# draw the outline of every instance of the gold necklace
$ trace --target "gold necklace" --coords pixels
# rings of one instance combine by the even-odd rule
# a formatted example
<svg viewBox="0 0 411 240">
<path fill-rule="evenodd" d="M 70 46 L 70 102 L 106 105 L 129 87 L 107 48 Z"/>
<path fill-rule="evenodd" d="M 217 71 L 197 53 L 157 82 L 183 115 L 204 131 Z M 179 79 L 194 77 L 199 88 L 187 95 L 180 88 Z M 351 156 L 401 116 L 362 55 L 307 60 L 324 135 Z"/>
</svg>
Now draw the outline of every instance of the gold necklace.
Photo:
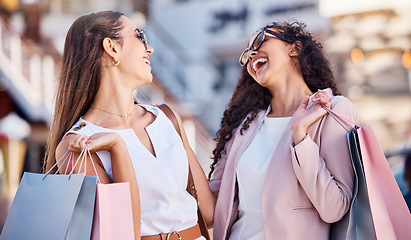
<svg viewBox="0 0 411 240">
<path fill-rule="evenodd" d="M 118 114 L 107 111 L 98 107 L 93 105 L 92 103 L 91 106 L 92 107 L 102 111 L 110 114 L 115 115 L 122 117 L 128 117 L 134 115 L 135 111 L 132 112 L 127 114 Z"/>
</svg>

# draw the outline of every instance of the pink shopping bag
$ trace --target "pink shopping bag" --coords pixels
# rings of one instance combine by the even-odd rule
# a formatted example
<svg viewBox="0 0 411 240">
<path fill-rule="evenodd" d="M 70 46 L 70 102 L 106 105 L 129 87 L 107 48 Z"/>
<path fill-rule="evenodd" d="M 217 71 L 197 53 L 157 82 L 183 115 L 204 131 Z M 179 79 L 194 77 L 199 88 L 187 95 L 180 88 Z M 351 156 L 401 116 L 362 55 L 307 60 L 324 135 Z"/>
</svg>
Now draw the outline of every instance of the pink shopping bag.
<svg viewBox="0 0 411 240">
<path fill-rule="evenodd" d="M 372 129 L 370 126 L 362 126 L 357 129 L 359 140 L 368 191 L 371 210 L 373 218 L 375 231 L 377 239 L 384 240 L 404 240 L 411 239 L 411 215 L 390 168 L 384 154 Z"/>
<path fill-rule="evenodd" d="M 130 188 L 128 182 L 105 184 L 101 183 L 92 160 L 93 167 L 97 176 L 98 181 L 96 191 L 96 197 L 91 237 L 91 240 L 135 240 L 134 232 L 131 199 Z M 88 149 L 86 149 L 88 157 L 92 158 Z"/>
<path fill-rule="evenodd" d="M 99 183 L 97 184 L 96 199 L 91 240 L 116 240 L 120 239 L 125 240 L 134 240 L 134 233 L 132 213 L 130 190 L 128 182 L 121 183 L 103 184 Z"/>
<path fill-rule="evenodd" d="M 329 109 L 323 106 L 328 113 L 348 131 L 348 139 L 350 146 L 359 150 L 357 152 L 360 158 L 357 162 L 353 161 L 353 165 L 358 177 L 362 177 L 363 179 L 357 178 L 357 182 L 361 180 L 359 183 L 365 182 L 366 187 L 358 189 L 357 199 L 367 194 L 369 198 L 362 198 L 359 206 L 363 208 L 350 208 L 350 221 L 352 224 L 348 228 L 347 239 L 357 239 L 359 233 L 363 233 L 371 239 L 384 240 L 407 240 L 411 239 L 411 215 L 382 150 L 371 126 L 360 126 L 348 120 Z M 373 227 L 369 228 L 368 219 L 364 218 L 366 212 L 368 217 L 371 211 Z M 358 137 L 358 141 L 349 141 L 354 139 L 349 139 L 353 134 Z M 360 168 L 356 169 L 355 165 L 359 164 Z M 360 218 L 361 224 L 357 223 Z M 354 202 L 356 196 L 354 194 Z M 369 208 L 364 208 L 369 205 Z"/>
</svg>

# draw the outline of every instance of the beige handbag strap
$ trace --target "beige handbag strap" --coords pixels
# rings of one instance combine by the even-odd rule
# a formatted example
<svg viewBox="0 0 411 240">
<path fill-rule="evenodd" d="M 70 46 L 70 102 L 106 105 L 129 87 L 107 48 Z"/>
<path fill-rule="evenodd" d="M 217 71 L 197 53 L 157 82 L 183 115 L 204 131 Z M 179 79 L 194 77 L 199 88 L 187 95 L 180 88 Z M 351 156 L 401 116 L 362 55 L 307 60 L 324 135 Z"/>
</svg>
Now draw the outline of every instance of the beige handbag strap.
<svg viewBox="0 0 411 240">
<path fill-rule="evenodd" d="M 182 137 L 181 130 L 179 126 L 177 118 L 174 113 L 169 106 L 165 104 L 160 104 L 162 105 L 158 105 L 158 106 L 172 122 L 176 130 L 183 142 L 184 144 L 184 141 Z M 199 199 L 198 201 L 197 193 L 194 182 L 192 174 L 190 167 L 189 168 L 188 179 L 186 191 L 191 195 L 197 200 L 197 204 L 199 204 Z M 199 208 L 197 208 L 198 218 L 198 223 L 202 234 L 206 239 L 207 240 L 211 240 L 208 230 L 207 226 Z"/>
<path fill-rule="evenodd" d="M 173 124 L 177 132 L 182 140 L 181 130 L 178 123 L 177 119 L 174 113 L 169 106 L 165 104 L 160 104 L 162 105 L 158 105 L 158 106 L 165 114 L 170 120 Z M 198 203 L 197 192 L 195 188 L 194 182 L 190 167 L 189 168 L 188 179 L 187 186 L 187 190 L 197 201 Z"/>
<path fill-rule="evenodd" d="M 169 106 L 165 104 L 160 104 L 162 105 L 158 105 L 158 106 L 165 114 L 171 121 L 173 124 L 176 130 L 180 136 L 181 138 L 181 131 L 176 117 L 174 113 Z"/>
</svg>

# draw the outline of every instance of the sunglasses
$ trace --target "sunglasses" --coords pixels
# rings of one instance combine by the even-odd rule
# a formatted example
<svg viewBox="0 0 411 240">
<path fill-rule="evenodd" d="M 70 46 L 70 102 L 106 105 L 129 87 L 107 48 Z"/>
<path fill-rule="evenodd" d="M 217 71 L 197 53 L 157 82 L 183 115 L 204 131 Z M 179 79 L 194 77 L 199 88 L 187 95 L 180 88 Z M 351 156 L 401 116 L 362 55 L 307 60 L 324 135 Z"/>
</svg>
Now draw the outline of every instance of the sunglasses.
<svg viewBox="0 0 411 240">
<path fill-rule="evenodd" d="M 143 28 L 142 30 L 136 29 L 137 35 L 137 37 L 141 40 L 144 45 L 146 50 L 148 49 L 147 40 L 147 38 L 145 34 L 145 30 Z"/>
<path fill-rule="evenodd" d="M 138 38 L 144 45 L 146 50 L 148 49 L 147 38 L 145 34 L 145 30 L 143 29 L 141 30 L 137 28 L 134 31 L 134 33 L 129 35 L 123 36 L 124 37 L 134 36 Z"/>
<path fill-rule="evenodd" d="M 239 64 L 243 67 L 247 64 L 249 60 L 248 56 L 248 52 L 251 50 L 255 51 L 259 49 L 263 42 L 265 41 L 266 33 L 273 35 L 268 37 L 272 37 L 273 36 L 281 40 L 288 42 L 292 42 L 291 40 L 287 38 L 282 34 L 271 30 L 266 27 L 263 28 L 259 30 L 259 31 L 252 40 L 251 42 L 252 42 L 250 46 L 244 50 L 239 59 Z"/>
</svg>

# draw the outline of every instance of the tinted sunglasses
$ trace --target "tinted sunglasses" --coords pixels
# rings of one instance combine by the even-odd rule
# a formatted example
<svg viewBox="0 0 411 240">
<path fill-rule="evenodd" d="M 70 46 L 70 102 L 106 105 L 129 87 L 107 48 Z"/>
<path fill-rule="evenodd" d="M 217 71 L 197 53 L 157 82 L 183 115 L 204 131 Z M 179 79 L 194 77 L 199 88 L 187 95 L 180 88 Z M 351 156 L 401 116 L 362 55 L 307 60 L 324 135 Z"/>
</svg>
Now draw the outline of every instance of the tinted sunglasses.
<svg viewBox="0 0 411 240">
<path fill-rule="evenodd" d="M 148 49 L 147 40 L 147 38 L 145 34 L 145 30 L 143 28 L 142 30 L 136 29 L 137 34 L 136 32 L 138 38 L 141 40 L 144 45 L 146 50 Z"/>
<path fill-rule="evenodd" d="M 137 28 L 135 29 L 133 34 L 123 36 L 123 37 L 127 37 L 132 36 L 137 37 L 144 45 L 146 50 L 148 49 L 147 38 L 145 34 L 145 30 L 143 29 L 141 30 Z"/>
<path fill-rule="evenodd" d="M 256 34 L 249 47 L 244 50 L 239 59 L 239 64 L 243 67 L 247 64 L 249 59 L 248 56 L 248 52 L 251 50 L 255 51 L 259 49 L 263 42 L 265 41 L 266 33 L 270 34 L 269 37 L 273 36 L 281 40 L 288 42 L 292 42 L 291 40 L 287 38 L 282 34 L 271 30 L 266 27 L 263 28 L 258 31 L 258 34 Z"/>
</svg>

